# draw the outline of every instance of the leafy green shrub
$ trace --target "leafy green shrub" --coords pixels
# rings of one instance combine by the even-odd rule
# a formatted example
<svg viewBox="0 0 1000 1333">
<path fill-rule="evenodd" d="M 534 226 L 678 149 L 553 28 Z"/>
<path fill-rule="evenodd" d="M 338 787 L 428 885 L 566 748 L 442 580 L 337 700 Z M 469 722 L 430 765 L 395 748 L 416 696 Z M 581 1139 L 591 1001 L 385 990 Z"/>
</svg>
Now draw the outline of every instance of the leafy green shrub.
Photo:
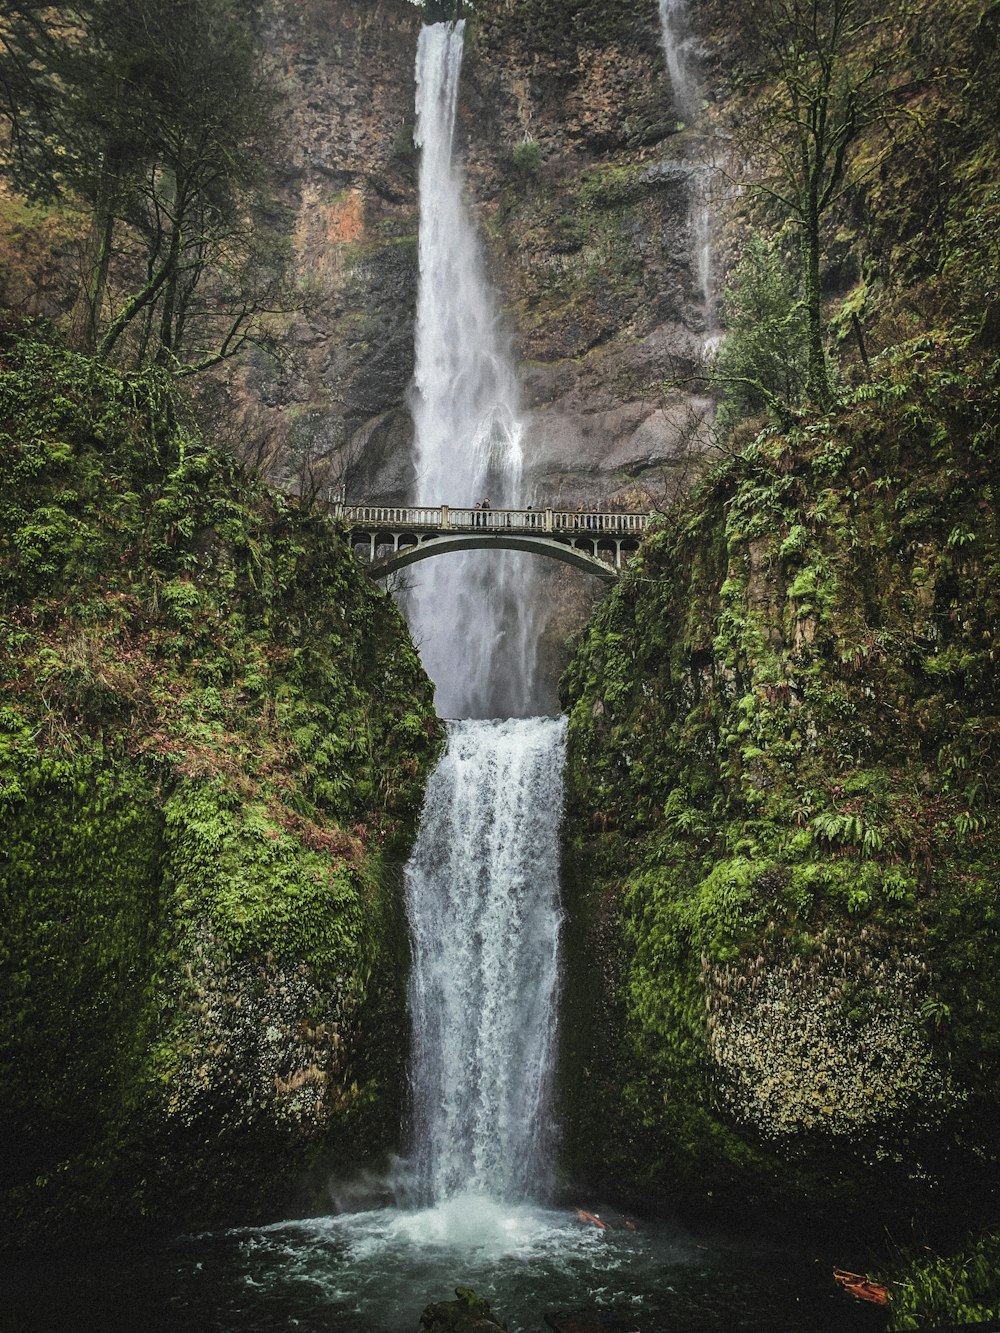
<svg viewBox="0 0 1000 1333">
<path fill-rule="evenodd" d="M 536 139 L 526 139 L 516 145 L 512 152 L 512 163 L 515 173 L 524 178 L 530 178 L 536 176 L 540 171 L 543 159 L 541 145 Z"/>
<path fill-rule="evenodd" d="M 723 325 L 726 333 L 713 364 L 712 383 L 721 396 L 717 420 L 719 431 L 727 432 L 744 417 L 754 417 L 778 405 L 786 410 L 799 401 L 805 385 L 805 322 L 796 280 L 789 272 L 777 246 L 760 233 L 751 233 L 730 279 L 723 298 Z"/>
<path fill-rule="evenodd" d="M 980 1238 L 960 1254 L 952 1257 L 921 1257 L 914 1262 L 902 1278 L 893 1282 L 892 1318 L 890 1326 L 891 1330 L 908 1330 L 931 1326 L 985 1322 L 1000 1318 L 1000 1236 L 994 1234 Z"/>
</svg>

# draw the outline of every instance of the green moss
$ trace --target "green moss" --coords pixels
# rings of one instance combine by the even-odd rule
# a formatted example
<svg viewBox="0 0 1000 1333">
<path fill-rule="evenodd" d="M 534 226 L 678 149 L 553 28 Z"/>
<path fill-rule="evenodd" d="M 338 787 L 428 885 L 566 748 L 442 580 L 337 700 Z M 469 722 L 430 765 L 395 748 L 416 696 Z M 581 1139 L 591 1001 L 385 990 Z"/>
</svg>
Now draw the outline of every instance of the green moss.
<svg viewBox="0 0 1000 1333">
<path fill-rule="evenodd" d="M 132 766 L 92 757 L 71 760 L 45 756 L 21 772 L 17 795 L 2 799 L 5 860 L 0 897 L 0 976 L 0 1031 L 3 1035 L 0 1079 L 4 1092 L 2 1192 L 43 1216 L 49 1197 L 79 1159 L 82 1145 L 119 1141 L 143 1102 L 144 1049 L 154 1027 L 150 991 L 165 927 L 162 876 L 163 821 L 154 785 Z M 95 1189 L 107 1181 L 107 1163 L 94 1160 Z"/>
<path fill-rule="evenodd" d="M 525 179 L 529 179 L 537 175 L 542 165 L 543 157 L 541 146 L 536 139 L 525 139 L 514 146 L 511 156 L 512 164 L 515 173 Z"/>
<path fill-rule="evenodd" d="M 790 436 L 766 435 L 718 469 L 686 504 L 683 518 L 649 537 L 628 575 L 599 609 L 562 684 L 570 716 L 571 826 L 576 866 L 570 911 L 589 971 L 610 993 L 591 1000 L 564 1070 L 573 1167 L 648 1195 L 723 1196 L 863 1205 L 877 1186 L 898 1213 L 961 1193 L 986 1198 L 999 1150 L 989 1107 L 997 1092 L 996 941 L 991 891 L 1000 869 L 991 775 L 998 760 L 1000 696 L 991 663 L 998 615 L 994 477 L 979 448 L 985 422 L 1000 420 L 996 367 L 955 341 L 894 362 L 880 388 Z M 587 1089 L 583 1070 L 597 1068 L 609 1046 L 617 1047 L 614 1080 Z M 599 1166 L 606 1124 L 618 1126 L 609 1175 Z M 879 1072 L 866 1071 L 860 1051 L 879 1048 Z M 595 1039 L 599 1013 L 615 1029 Z M 858 1043 L 856 1060 L 842 1059 L 848 1041 Z M 568 989 L 587 997 L 580 977 Z"/>
<path fill-rule="evenodd" d="M 365 579 L 341 534 L 322 516 L 267 491 L 196 434 L 178 426 L 168 388 L 153 376 L 124 377 L 67 352 L 40 330 L 13 325 L 0 340 L 0 598 L 4 706 L 0 714 L 0 804 L 9 856 L 3 882 L 2 1096 L 12 1109 L 2 1205 L 23 1240 L 44 1225 L 50 1238 L 75 1218 L 97 1228 L 125 1218 L 226 1220 L 276 1209 L 310 1162 L 363 1158 L 393 1141 L 402 1087 L 405 943 L 397 866 L 413 833 L 425 776 L 438 745 L 431 690 L 394 603 Z"/>
<path fill-rule="evenodd" d="M 597 0 L 517 0 L 511 4 L 498 5 L 492 0 L 476 5 L 470 20 L 472 40 L 477 44 L 496 39 L 498 34 L 514 32 L 529 41 L 535 49 L 555 51 L 582 38 L 602 45 L 620 38 L 623 25 L 631 19 L 649 22 L 649 10 L 640 0 L 622 0 L 613 8 Z"/>
<path fill-rule="evenodd" d="M 589 212 L 600 213 L 637 202 L 648 194 L 648 188 L 641 183 L 642 176 L 648 169 L 648 162 L 640 161 L 618 165 L 602 165 L 591 168 L 584 175 L 576 195 L 578 207 Z"/>
</svg>

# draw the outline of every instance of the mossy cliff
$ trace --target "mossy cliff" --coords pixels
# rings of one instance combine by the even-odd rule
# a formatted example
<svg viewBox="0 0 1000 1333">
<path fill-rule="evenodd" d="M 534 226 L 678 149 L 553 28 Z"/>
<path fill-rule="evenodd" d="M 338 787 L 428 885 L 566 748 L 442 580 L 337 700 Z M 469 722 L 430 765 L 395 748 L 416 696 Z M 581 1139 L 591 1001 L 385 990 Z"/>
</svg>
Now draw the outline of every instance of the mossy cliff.
<svg viewBox="0 0 1000 1333">
<path fill-rule="evenodd" d="M 398 876 L 438 740 L 432 693 L 394 604 L 362 576 L 343 538 L 322 516 L 271 494 L 176 419 L 172 400 L 157 376 L 122 376 L 67 352 L 38 329 L 7 323 L 0 344 L 0 555 L 3 699 L 0 727 L 0 790 L 4 851 L 0 905 L 0 1095 L 4 1101 L 1 1204 L 8 1234 L 22 1240 L 145 1219 L 158 1225 L 252 1218 L 290 1206 L 306 1178 L 351 1168 L 391 1142 L 400 1119 L 405 945 Z"/>
<path fill-rule="evenodd" d="M 958 333 L 929 335 L 884 356 L 873 377 L 826 416 L 804 415 L 790 432 L 766 432 L 720 465 L 674 523 L 664 521 L 594 619 L 562 684 L 570 720 L 570 901 L 564 1103 L 570 1171 L 648 1199 L 779 1203 L 886 1218 L 915 1211 L 923 1224 L 961 1198 L 963 1221 L 986 1207 L 998 1184 L 996 1103 L 1000 1053 L 997 788 L 1000 698 L 997 676 L 1000 546 L 995 499 L 1000 373 L 992 345 Z"/>
</svg>

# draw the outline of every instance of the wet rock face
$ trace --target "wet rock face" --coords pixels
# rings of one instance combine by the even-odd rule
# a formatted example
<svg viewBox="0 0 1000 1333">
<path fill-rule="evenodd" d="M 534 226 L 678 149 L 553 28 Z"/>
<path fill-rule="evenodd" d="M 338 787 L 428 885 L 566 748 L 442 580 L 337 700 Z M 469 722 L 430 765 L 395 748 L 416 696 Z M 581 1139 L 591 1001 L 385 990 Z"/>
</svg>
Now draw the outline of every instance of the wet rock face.
<svg viewBox="0 0 1000 1333">
<path fill-rule="evenodd" d="M 558 505 L 612 503 L 649 508 L 677 488 L 684 458 L 702 450 L 710 404 L 701 397 L 664 391 L 664 380 L 689 376 L 701 366 L 707 311 L 693 257 L 692 208 L 705 146 L 678 124 L 662 59 L 655 6 L 621 2 L 596 15 L 531 20 L 518 12 L 480 24 L 466 65 L 466 158 L 523 370 L 528 418 L 527 468 L 538 497 Z"/>
<path fill-rule="evenodd" d="M 177 985 L 178 1047 L 182 1054 L 168 1086 L 163 1111 L 172 1128 L 189 1130 L 219 1102 L 230 1099 L 229 1119 L 239 1118 L 250 1131 L 274 1124 L 302 1137 L 326 1130 L 346 1096 L 341 1084 L 346 1067 L 345 1057 L 356 1034 L 356 1017 L 345 997 L 321 988 L 305 963 L 283 968 L 270 959 L 232 963 L 204 926 L 193 945 L 187 985 Z"/>
<path fill-rule="evenodd" d="M 420 22 L 420 11 L 406 0 L 336 0 L 280 6 L 270 37 L 271 54 L 283 74 L 287 93 L 284 161 L 279 169 L 279 187 L 288 208 L 293 267 L 303 310 L 289 321 L 280 360 L 256 353 L 230 376 L 221 409 L 276 482 L 322 494 L 346 483 L 350 492 L 378 500 L 403 493 L 410 479 L 408 456 L 412 435 L 404 402 L 413 367 L 413 318 L 416 296 L 416 161 L 413 146 L 413 59 Z"/>
<path fill-rule="evenodd" d="M 707 313 L 692 259 L 691 205 L 702 146 L 678 125 L 662 60 L 655 4 L 620 0 L 606 12 L 577 21 L 556 8 L 513 5 L 473 21 L 467 45 L 457 141 L 516 354 L 524 367 L 528 471 L 536 502 L 650 506 L 687 482 L 685 459 L 701 449 L 710 403 L 697 396 L 663 392 L 665 379 L 691 374 L 699 362 Z M 288 486 L 346 483 L 349 496 L 385 502 L 404 498 L 412 480 L 412 434 L 406 400 L 413 369 L 413 326 L 417 284 L 417 156 L 413 147 L 413 66 L 421 13 L 406 0 L 283 5 L 271 36 L 272 51 L 288 79 L 287 160 L 280 181 L 289 209 L 295 268 L 307 309 L 290 323 L 280 364 L 258 355 L 233 378 L 224 408 L 268 457 L 274 477 Z"/>
</svg>

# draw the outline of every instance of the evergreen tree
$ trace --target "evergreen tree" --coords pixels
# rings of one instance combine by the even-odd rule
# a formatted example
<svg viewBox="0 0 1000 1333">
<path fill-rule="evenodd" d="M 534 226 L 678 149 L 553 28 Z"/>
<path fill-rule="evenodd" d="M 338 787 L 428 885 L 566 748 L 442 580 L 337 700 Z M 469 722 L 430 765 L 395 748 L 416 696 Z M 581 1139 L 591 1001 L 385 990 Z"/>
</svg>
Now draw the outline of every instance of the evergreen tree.
<svg viewBox="0 0 1000 1333">
<path fill-rule="evenodd" d="M 258 312 L 273 301 L 280 268 L 277 247 L 265 244 L 259 216 L 268 204 L 264 169 L 274 144 L 276 94 L 262 55 L 255 7 L 235 0 L 86 0 L 80 5 L 37 9 L 24 0 L 25 9 L 8 31 L 0 57 L 0 82 L 12 127 L 10 164 L 16 182 L 33 197 L 82 199 L 90 207 L 91 223 L 84 254 L 82 287 L 74 324 L 75 341 L 106 357 L 159 362 L 181 372 L 204 367 L 233 352 L 249 336 Z M 109 265 L 116 247 L 135 247 L 141 251 L 128 288 L 113 302 L 108 295 Z"/>
<path fill-rule="evenodd" d="M 749 238 L 724 294 L 723 319 L 726 333 L 713 366 L 713 387 L 722 395 L 716 423 L 723 433 L 739 420 L 770 409 L 780 420 L 788 417 L 788 409 L 801 399 L 806 379 L 806 322 L 796 280 L 790 275 L 778 248 L 757 232 Z"/>
</svg>

